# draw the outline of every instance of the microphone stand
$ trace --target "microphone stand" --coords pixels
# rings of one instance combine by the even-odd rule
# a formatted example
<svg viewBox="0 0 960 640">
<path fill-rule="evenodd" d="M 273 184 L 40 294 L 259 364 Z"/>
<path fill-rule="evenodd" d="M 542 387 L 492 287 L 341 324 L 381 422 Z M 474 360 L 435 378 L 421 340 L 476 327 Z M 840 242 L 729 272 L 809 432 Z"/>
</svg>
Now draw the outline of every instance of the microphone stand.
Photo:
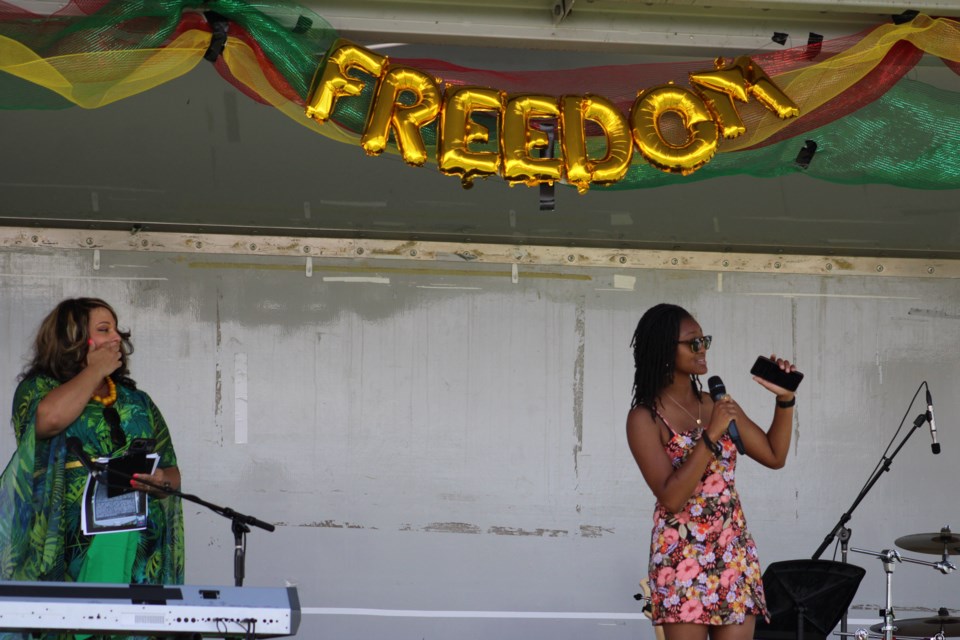
<svg viewBox="0 0 960 640">
<path fill-rule="evenodd" d="M 848 559 L 848 545 L 852 532 L 846 525 L 852 517 L 854 511 L 873 487 L 879 480 L 882 474 L 889 471 L 893 461 L 910 438 L 928 419 L 928 411 L 917 416 L 913 424 L 913 428 L 907 433 L 893 452 L 888 457 L 885 451 L 873 473 L 859 493 L 853 503 L 842 515 L 837 523 L 813 554 L 812 559 L 819 559 L 822 554 L 838 536 L 841 544 L 841 561 L 845 564 Z M 848 616 L 846 611 L 841 620 L 841 633 L 846 633 Z M 925 380 L 917 390 L 907 410 L 907 415 L 915 401 L 920 389 L 926 384 Z M 905 414 L 890 444 L 895 440 L 906 418 Z"/>
<path fill-rule="evenodd" d="M 235 550 L 234 559 L 234 570 L 235 586 L 242 586 L 245 575 L 245 557 L 246 535 L 250 530 L 251 525 L 270 532 L 275 531 L 275 526 L 251 516 L 236 511 L 228 507 L 223 507 L 204 500 L 195 495 L 181 492 L 168 486 L 162 486 L 144 479 L 136 478 L 129 474 L 118 470 L 111 470 L 104 464 L 91 459 L 81 451 L 76 452 L 84 466 L 95 478 L 110 486 L 109 477 L 113 475 L 127 481 L 135 481 L 169 495 L 173 495 L 185 500 L 199 504 L 232 521 L 231 529 L 234 535 Z"/>
</svg>

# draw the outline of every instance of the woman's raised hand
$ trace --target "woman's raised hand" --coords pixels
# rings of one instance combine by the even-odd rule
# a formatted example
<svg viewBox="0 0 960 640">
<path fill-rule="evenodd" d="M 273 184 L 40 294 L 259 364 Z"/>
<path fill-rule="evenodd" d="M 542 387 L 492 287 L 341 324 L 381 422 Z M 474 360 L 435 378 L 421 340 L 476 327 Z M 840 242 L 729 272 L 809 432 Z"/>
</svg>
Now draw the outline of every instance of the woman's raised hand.
<svg viewBox="0 0 960 640">
<path fill-rule="evenodd" d="M 761 385 L 779 397 L 786 396 L 793 396 L 794 392 L 772 383 L 756 375 L 752 378 Z M 782 358 L 778 358 L 775 354 L 771 354 L 770 359 L 774 361 L 782 370 L 789 373 L 797 370 L 796 366 L 788 360 Z"/>
<path fill-rule="evenodd" d="M 715 440 L 725 433 L 731 421 L 736 420 L 739 416 L 739 408 L 736 402 L 727 394 L 714 402 L 708 430 L 710 436 Z"/>
<path fill-rule="evenodd" d="M 97 345 L 92 339 L 88 343 L 89 347 L 86 360 L 88 368 L 92 368 L 100 373 L 100 377 L 107 377 L 121 366 L 121 345 L 119 340 L 107 342 Z"/>
</svg>

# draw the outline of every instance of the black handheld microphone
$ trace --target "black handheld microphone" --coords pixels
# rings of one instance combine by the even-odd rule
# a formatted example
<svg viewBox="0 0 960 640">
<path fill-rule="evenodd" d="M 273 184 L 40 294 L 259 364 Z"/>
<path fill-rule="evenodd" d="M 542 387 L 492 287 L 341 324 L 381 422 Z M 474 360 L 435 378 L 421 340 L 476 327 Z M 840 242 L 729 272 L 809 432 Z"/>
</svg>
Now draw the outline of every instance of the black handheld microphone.
<svg viewBox="0 0 960 640">
<path fill-rule="evenodd" d="M 727 393 L 724 384 L 719 376 L 711 376 L 708 380 L 708 385 L 711 396 L 714 402 L 718 402 Z M 728 432 L 737 449 L 740 454 L 745 454 L 745 450 L 736 425 L 735 420 L 731 420 L 728 426 Z"/>
<path fill-rule="evenodd" d="M 941 449 L 938 441 L 932 402 L 932 397 L 928 386 L 926 392 L 927 411 L 926 416 L 929 423 L 930 431 L 932 439 L 931 450 L 935 455 L 940 453 Z"/>
<path fill-rule="evenodd" d="M 81 440 L 76 437 L 68 437 L 66 440 L 66 446 L 69 452 L 76 456 L 87 471 L 94 475 L 98 474 L 100 470 L 95 466 L 83 450 Z"/>
</svg>

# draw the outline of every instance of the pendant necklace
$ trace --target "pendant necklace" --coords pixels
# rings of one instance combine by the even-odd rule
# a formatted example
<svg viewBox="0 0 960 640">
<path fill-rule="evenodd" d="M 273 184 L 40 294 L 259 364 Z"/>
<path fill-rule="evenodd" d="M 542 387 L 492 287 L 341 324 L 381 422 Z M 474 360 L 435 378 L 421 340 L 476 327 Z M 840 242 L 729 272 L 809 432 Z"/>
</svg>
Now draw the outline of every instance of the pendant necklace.
<svg viewBox="0 0 960 640">
<path fill-rule="evenodd" d="M 681 404 L 677 401 L 669 394 L 665 393 L 666 396 L 687 414 L 690 418 L 695 420 L 697 425 L 702 425 L 702 420 L 701 418 L 702 414 L 702 403 L 698 403 L 698 414 L 696 417 L 691 413 Z"/>
</svg>

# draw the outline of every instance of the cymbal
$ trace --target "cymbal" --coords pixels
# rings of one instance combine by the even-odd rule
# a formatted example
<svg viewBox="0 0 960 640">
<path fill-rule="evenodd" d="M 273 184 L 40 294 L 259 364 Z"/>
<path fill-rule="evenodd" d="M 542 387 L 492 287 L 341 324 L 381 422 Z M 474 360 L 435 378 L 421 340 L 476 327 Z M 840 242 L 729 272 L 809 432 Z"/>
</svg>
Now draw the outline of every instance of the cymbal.
<svg viewBox="0 0 960 640">
<path fill-rule="evenodd" d="M 922 533 L 903 536 L 895 540 L 896 546 L 910 551 L 938 555 L 960 555 L 960 536 L 951 532 L 949 528 L 944 528 L 940 532 L 932 533 Z"/>
<path fill-rule="evenodd" d="M 894 620 L 895 631 L 894 635 L 904 636 L 931 637 L 941 631 L 945 637 L 955 637 L 960 636 L 960 618 L 951 616 L 936 616 L 928 618 L 917 618 L 898 620 Z M 870 630 L 878 633 L 882 633 L 883 622 L 871 626 Z"/>
</svg>

